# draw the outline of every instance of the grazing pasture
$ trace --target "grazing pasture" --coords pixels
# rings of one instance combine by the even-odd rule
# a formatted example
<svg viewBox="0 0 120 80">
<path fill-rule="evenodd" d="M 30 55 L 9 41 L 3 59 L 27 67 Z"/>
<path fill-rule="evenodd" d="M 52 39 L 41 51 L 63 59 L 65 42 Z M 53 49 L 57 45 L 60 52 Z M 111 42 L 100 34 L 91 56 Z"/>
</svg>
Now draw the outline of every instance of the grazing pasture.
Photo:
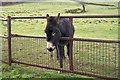
<svg viewBox="0 0 120 80">
<path fill-rule="evenodd" d="M 79 7 L 81 6 L 74 3 L 22 3 L 24 4 L 12 5 L 8 6 L 4 6 L 2 7 L 2 11 L 0 11 L 2 17 L 6 18 L 8 15 L 13 16 L 45 16 L 46 14 L 47 13 L 51 15 L 56 15 L 59 11 L 61 14 L 62 15 L 76 15 L 93 14 L 118 14 L 118 10 L 117 3 L 109 3 L 111 4 L 115 4 L 116 7 L 97 6 L 93 5 L 86 5 L 87 12 L 86 13 L 74 14 L 69 13 L 65 13 L 66 10 L 74 9 Z M 75 37 L 93 38 L 111 39 L 118 39 L 118 23 L 118 19 L 75 19 L 74 21 L 74 25 L 76 30 L 75 33 Z M 45 35 L 44 30 L 46 24 L 46 20 L 34 19 L 30 19 L 26 20 L 22 19 L 24 20 L 16 20 L 12 21 L 12 27 L 13 33 L 23 34 L 40 35 Z M 6 34 L 6 22 L 2 22 L 2 34 Z M 65 6 L 62 6 L 63 5 Z"/>
<path fill-rule="evenodd" d="M 6 18 L 8 15 L 13 16 L 42 16 L 46 15 L 46 13 L 53 15 L 56 15 L 56 13 L 60 12 L 62 16 L 63 15 L 75 15 L 94 14 L 117 14 L 119 8 L 117 7 L 117 3 L 110 3 L 116 5 L 116 7 L 110 7 L 90 5 L 86 5 L 87 12 L 78 14 L 64 13 L 68 10 L 73 9 L 80 7 L 81 6 L 74 3 L 24 3 L 22 4 L 21 4 L 5 6 L 2 7 L 2 11 L 0 11 L 2 17 Z M 75 37 L 91 38 L 110 39 L 118 39 L 118 19 L 108 19 L 104 18 L 100 19 L 96 18 L 94 19 L 74 19 L 75 33 Z M 41 41 L 36 39 L 31 39 L 23 38 L 19 39 L 17 38 L 13 38 L 12 41 L 13 46 L 14 46 L 12 50 L 13 50 L 13 56 L 15 60 L 24 60 L 28 62 L 33 62 L 33 63 L 49 65 L 50 66 L 54 64 L 55 67 L 58 67 L 57 63 L 50 59 L 49 54 L 46 50 L 46 44 L 45 40 Z M 106 74 L 101 71 L 103 66 L 107 65 L 105 61 L 102 63 L 104 64 L 99 64 L 102 66 L 97 66 L 92 62 L 97 62 L 98 59 L 100 59 L 96 64 L 101 63 L 102 60 L 105 60 L 104 57 L 105 56 L 113 56 L 112 52 L 111 53 L 110 55 L 106 54 L 105 55 L 105 51 L 102 51 L 102 49 L 105 49 L 106 47 L 101 48 L 101 51 L 104 55 L 103 57 L 102 54 L 99 54 L 98 52 L 99 57 L 96 57 L 96 55 L 91 53 L 92 54 L 87 54 L 87 50 L 89 49 L 89 43 L 79 44 L 81 43 L 75 42 L 74 45 L 74 53 L 73 53 L 76 60 L 79 59 L 81 59 L 77 61 L 73 63 L 78 64 L 80 63 L 86 67 L 89 66 L 86 64 L 92 65 L 93 69 L 92 71 L 96 73 L 100 71 L 102 72 L 99 74 Z M 41 19 L 21 19 L 23 20 L 17 19 L 19 20 L 13 20 L 12 23 L 12 33 L 19 34 L 34 35 L 45 36 L 44 29 L 45 29 L 46 21 L 45 19 L 39 20 Z M 2 54 L 3 58 L 3 59 L 7 59 L 7 41 L 3 40 L 3 44 L 2 51 L 4 54 Z M 6 22 L 1 22 L 2 27 L 2 31 L 1 35 L 7 35 L 7 26 Z M 84 61 L 84 64 L 79 62 L 81 60 L 83 60 L 84 57 L 88 57 L 88 59 L 90 55 L 92 57 L 90 61 L 91 62 Z M 97 48 L 101 47 L 101 44 L 94 43 L 96 44 L 90 49 L 92 49 L 91 51 L 97 46 L 96 51 L 97 49 Z M 117 73 L 111 73 L 107 67 L 106 67 L 106 73 L 109 73 L 110 75 L 114 75 Z M 81 49 L 78 49 L 77 46 L 84 46 L 84 52 L 81 52 Z M 111 59 L 111 65 L 110 70 L 111 68 L 117 65 L 112 65 L 112 63 L 114 63 L 114 59 L 113 61 Z M 76 70 L 79 70 L 83 68 L 83 67 L 79 66 L 81 67 L 75 67 Z M 110 51 L 113 51 L 114 51 L 114 47 L 111 46 Z M 65 61 L 64 59 L 64 64 L 68 63 L 68 59 L 66 59 Z M 86 68 L 83 69 L 87 71 L 92 67 L 90 67 Z M 56 59 L 56 55 L 54 53 L 54 58 L 52 59 Z M 113 58 L 115 57 L 111 57 L 107 59 L 108 60 Z M 100 70 L 96 69 L 96 67 L 98 68 L 100 67 L 101 68 Z M 68 69 L 68 65 L 66 65 L 65 68 Z M 39 51 L 39 47 L 43 49 L 41 49 Z M 33 57 L 34 55 L 34 59 L 30 59 Z M 43 62 L 45 58 L 45 60 L 47 61 Z M 116 61 L 115 61 L 116 64 L 118 62 Z M 107 45 L 105 46 L 109 46 L 111 45 Z M 79 53 L 85 53 L 83 54 L 82 54 Z M 79 55 L 78 57 L 78 54 L 81 54 Z M 105 71 L 103 68 L 104 72 L 105 72 Z M 112 72 L 114 70 L 113 68 Z"/>
</svg>

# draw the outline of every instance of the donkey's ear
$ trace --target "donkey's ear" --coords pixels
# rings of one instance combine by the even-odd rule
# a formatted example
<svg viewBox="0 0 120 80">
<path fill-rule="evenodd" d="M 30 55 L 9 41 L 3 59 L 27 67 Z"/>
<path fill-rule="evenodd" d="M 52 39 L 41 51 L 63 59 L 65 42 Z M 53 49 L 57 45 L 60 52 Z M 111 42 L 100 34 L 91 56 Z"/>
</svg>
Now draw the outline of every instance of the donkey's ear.
<svg viewBox="0 0 120 80">
<path fill-rule="evenodd" d="M 60 14 L 59 12 L 56 18 L 58 21 L 60 17 Z"/>
<path fill-rule="evenodd" d="M 60 17 L 60 13 L 59 12 L 57 17 Z"/>
<path fill-rule="evenodd" d="M 49 14 L 47 14 L 46 17 L 47 19 L 49 16 Z"/>
</svg>

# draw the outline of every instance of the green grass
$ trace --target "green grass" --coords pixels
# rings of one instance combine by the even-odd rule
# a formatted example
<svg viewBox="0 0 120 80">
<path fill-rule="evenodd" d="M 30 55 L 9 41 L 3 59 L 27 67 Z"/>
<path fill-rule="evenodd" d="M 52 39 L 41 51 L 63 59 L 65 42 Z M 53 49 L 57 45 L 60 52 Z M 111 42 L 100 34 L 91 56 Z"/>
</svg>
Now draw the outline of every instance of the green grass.
<svg viewBox="0 0 120 80">
<path fill-rule="evenodd" d="M 71 80 L 75 79 L 76 80 L 82 80 L 80 79 L 84 80 L 88 79 L 86 80 L 95 80 L 91 77 L 89 77 L 89 78 L 85 76 L 75 75 L 77 74 L 64 73 L 60 74 L 56 72 L 58 71 L 54 71 L 45 69 L 41 69 L 33 67 L 29 67 L 24 65 L 19 66 L 21 65 L 12 64 L 14 65 L 10 66 L 9 66 L 5 64 L 4 64 L 0 67 L 2 67 L 3 75 L 2 73 L 3 77 L 2 75 L 3 80 L 7 80 L 11 78 L 15 78 L 15 80 L 24 80 L 24 78 L 27 78 L 31 80 L 31 78 L 38 79 L 39 80 L 41 78 L 47 80 L 49 77 L 49 80 L 54 80 L 52 79 L 60 80 L 58 79 L 63 80 L 66 78 L 70 79 Z"/>
<path fill-rule="evenodd" d="M 106 47 L 105 47 L 101 48 L 104 44 L 96 44 L 96 43 L 90 48 L 91 43 L 85 43 L 84 41 L 84 45 L 80 43 L 75 42 L 74 47 L 74 55 L 76 61 L 74 63 L 75 65 L 79 64 L 80 65 L 85 65 L 84 68 L 80 66 L 75 66 L 74 68 L 79 71 L 82 69 L 89 72 L 97 73 L 101 75 L 107 73 L 109 77 L 110 76 L 116 76 L 116 73 L 113 72 L 113 70 L 116 71 L 116 69 L 114 69 L 116 65 L 113 65 L 115 60 L 114 56 L 116 56 L 113 54 L 116 48 L 117 51 L 117 44 L 106 45 Z M 116 14 L 119 12 L 118 11 L 117 7 L 108 7 L 91 5 L 86 5 L 87 12 L 83 13 L 73 13 L 75 14 L 69 13 L 65 13 L 66 11 L 71 10 L 78 8 L 81 8 L 81 6 L 74 3 L 22 3 L 24 4 L 11 5 L 2 7 L 2 11 L 0 11 L 2 17 L 6 18 L 8 15 L 13 16 L 45 16 L 47 13 L 51 15 L 57 15 L 60 11 L 61 15 L 74 15 L 95 14 Z M 35 39 L 13 38 L 12 41 L 12 53 L 15 61 L 16 60 L 20 60 L 32 63 L 47 65 L 59 68 L 59 64 L 56 62 L 56 55 L 55 53 L 52 61 L 48 52 L 47 52 L 45 47 L 46 45 L 46 41 L 44 40 Z M 75 37 L 91 38 L 110 39 L 118 39 L 118 19 L 104 19 L 106 18 L 100 19 L 96 18 L 94 19 L 90 19 L 86 18 L 88 19 L 74 19 L 75 33 Z M 84 78 L 83 76 L 71 74 L 64 73 L 62 74 L 57 74 L 56 71 L 52 71 L 37 69 L 32 68 L 34 67 L 29 67 L 19 66 L 13 65 L 12 67 L 6 66 L 8 65 L 3 64 L 3 70 L 5 66 L 5 71 L 3 71 L 3 78 L 8 78 L 6 77 L 13 78 L 29 78 L 33 77 L 38 78 L 50 78 L 48 77 L 55 78 Z M 38 35 L 45 36 L 44 29 L 46 25 L 46 21 L 45 19 L 39 20 L 41 19 L 25 19 L 21 20 L 19 19 L 17 20 L 13 20 L 12 23 L 12 33 L 17 34 Z M 8 59 L 7 52 L 7 41 L 3 40 L 3 46 L 2 50 L 4 54 L 2 55 L 4 60 Z M 1 22 L 2 26 L 2 31 L 1 35 L 7 35 L 7 23 L 5 22 Z M 64 62 L 65 67 L 63 68 L 68 69 L 68 57 Z M 97 51 L 99 53 L 92 53 L 96 51 L 95 50 L 100 50 L 102 51 Z M 77 49 L 83 46 L 83 51 L 80 50 L 82 49 Z M 107 62 L 109 61 L 110 59 L 110 68 Z M 117 3 L 111 3 L 109 4 L 114 4 L 117 6 Z M 105 48 L 109 46 L 109 50 Z M 24 70 L 24 74 L 22 71 L 20 70 Z M 104 57 L 110 57 L 108 58 L 104 59 L 106 58 Z M 100 56 L 96 56 L 96 54 L 98 55 Z M 103 49 L 105 49 L 106 50 L 102 50 Z M 110 54 L 105 54 L 108 53 Z M 96 61 L 99 60 L 98 62 Z M 80 62 L 83 61 L 82 63 Z M 89 77 L 84 77 L 87 78 Z"/>
</svg>

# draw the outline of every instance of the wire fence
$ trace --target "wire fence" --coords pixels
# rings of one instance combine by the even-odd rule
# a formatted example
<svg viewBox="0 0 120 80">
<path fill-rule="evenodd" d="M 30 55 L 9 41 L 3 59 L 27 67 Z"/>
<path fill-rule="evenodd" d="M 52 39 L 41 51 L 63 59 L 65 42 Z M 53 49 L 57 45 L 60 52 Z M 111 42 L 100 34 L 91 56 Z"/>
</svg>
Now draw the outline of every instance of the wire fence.
<svg viewBox="0 0 120 80">
<path fill-rule="evenodd" d="M 74 38 L 73 41 L 73 72 L 72 70 L 73 74 L 75 70 L 75 72 L 80 72 L 85 74 L 98 75 L 103 77 L 107 77 L 116 78 L 118 77 L 118 58 L 119 44 L 116 40 L 116 42 L 108 41 L 109 42 L 105 41 L 106 42 L 99 40 L 95 40 L 95 43 L 93 40 L 95 39 L 90 40 L 77 38 Z M 14 37 L 12 39 L 12 58 L 13 62 L 18 62 L 25 63 L 33 65 L 39 65 L 45 67 L 51 67 L 54 69 L 60 69 L 59 66 L 59 62 L 56 58 L 56 51 L 53 52 L 53 58 L 50 57 L 50 53 L 47 51 L 46 46 L 46 42 L 45 37 L 24 36 L 21 35 L 14 35 Z M 68 70 L 69 72 L 69 59 L 67 55 L 65 53 L 66 59 L 63 60 L 64 65 L 63 70 Z M 3 60 L 7 60 L 8 57 L 9 56 L 4 54 L 3 59 Z M 4 45 L 3 49 L 3 51 L 8 51 L 4 49 L 7 49 L 7 44 L 6 46 Z M 6 41 L 4 41 L 2 42 L 6 43 Z M 66 53 L 66 49 L 65 47 L 65 51 Z M 3 53 L 8 53 L 6 52 L 5 52 Z M 66 38 L 65 40 L 67 40 Z"/>
<path fill-rule="evenodd" d="M 104 42 L 106 43 L 102 42 L 104 43 L 98 42 L 92 42 L 86 41 L 88 42 L 82 41 L 74 41 L 73 53 L 74 61 L 73 59 L 75 67 L 73 68 L 77 71 L 90 72 L 90 73 L 102 75 L 102 76 L 117 77 L 118 75 L 118 44 L 116 43 L 108 43 Z"/>
<path fill-rule="evenodd" d="M 8 60 L 9 62 L 8 57 L 9 57 L 8 54 L 8 42 L 7 37 L 3 36 L 0 36 L 0 37 L 2 44 L 2 48 L 1 46 L 2 50 L 2 59 L 1 57 L 2 60 L 0 61 L 4 61 L 3 62 L 8 64 Z"/>
</svg>

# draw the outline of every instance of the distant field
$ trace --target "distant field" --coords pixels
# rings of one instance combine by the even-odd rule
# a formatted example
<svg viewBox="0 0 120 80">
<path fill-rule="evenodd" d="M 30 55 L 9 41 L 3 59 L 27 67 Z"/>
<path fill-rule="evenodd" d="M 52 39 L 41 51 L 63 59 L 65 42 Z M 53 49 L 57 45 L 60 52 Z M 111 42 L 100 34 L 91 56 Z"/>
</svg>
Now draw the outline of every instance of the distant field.
<svg viewBox="0 0 120 80">
<path fill-rule="evenodd" d="M 57 13 L 61 13 L 61 15 L 76 15 L 93 14 L 118 14 L 118 12 L 117 3 L 110 3 L 108 4 L 113 4 L 117 7 L 98 6 L 92 5 L 86 5 L 86 8 L 87 12 L 83 13 L 66 13 L 66 11 L 71 10 L 78 9 L 82 9 L 81 5 L 79 5 L 75 3 L 50 3 L 48 2 L 44 3 L 40 2 L 42 3 L 25 3 L 16 5 L 4 6 L 2 7 L 2 11 L 0 11 L 2 17 L 6 18 L 8 15 L 13 16 L 45 16 L 47 14 L 53 15 L 57 15 Z M 97 19 L 74 19 L 75 33 L 75 37 L 93 38 L 111 39 L 118 39 L 118 19 L 101 19 L 95 18 Z M 46 24 L 46 20 L 42 20 L 36 19 L 38 20 L 31 19 L 27 19 L 29 20 L 13 20 L 12 23 L 12 31 L 13 33 L 22 34 L 37 35 L 41 35 L 45 36 L 44 31 L 43 33 Z M 2 34 L 6 34 L 6 22 L 2 22 Z"/>
</svg>

